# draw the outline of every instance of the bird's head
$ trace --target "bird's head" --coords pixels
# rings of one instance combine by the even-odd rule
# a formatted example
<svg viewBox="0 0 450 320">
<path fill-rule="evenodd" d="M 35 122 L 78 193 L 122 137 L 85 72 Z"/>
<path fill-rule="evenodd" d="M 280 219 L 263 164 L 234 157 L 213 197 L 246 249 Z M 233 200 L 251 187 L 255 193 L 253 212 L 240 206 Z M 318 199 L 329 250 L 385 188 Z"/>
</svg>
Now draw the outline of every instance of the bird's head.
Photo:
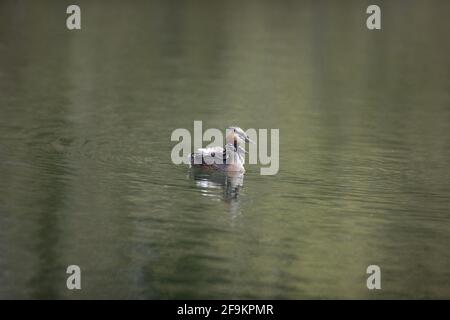
<svg viewBox="0 0 450 320">
<path fill-rule="evenodd" d="M 228 127 L 226 131 L 226 143 L 234 143 L 236 150 L 239 143 L 244 143 L 248 142 L 254 144 L 255 144 L 249 137 L 245 132 L 244 130 L 238 127 Z"/>
</svg>

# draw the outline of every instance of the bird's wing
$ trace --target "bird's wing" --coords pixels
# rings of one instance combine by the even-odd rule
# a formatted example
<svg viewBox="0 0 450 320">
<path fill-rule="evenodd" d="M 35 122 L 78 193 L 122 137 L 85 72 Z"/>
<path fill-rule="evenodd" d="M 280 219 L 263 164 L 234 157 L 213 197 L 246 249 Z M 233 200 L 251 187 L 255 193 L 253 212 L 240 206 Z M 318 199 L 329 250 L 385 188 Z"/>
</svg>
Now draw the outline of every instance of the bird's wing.
<svg viewBox="0 0 450 320">
<path fill-rule="evenodd" d="M 223 158 L 224 150 L 222 147 L 218 146 L 217 147 L 201 148 L 199 149 L 191 155 L 191 163 L 194 164 L 213 164 L 216 160 L 214 159 Z"/>
</svg>

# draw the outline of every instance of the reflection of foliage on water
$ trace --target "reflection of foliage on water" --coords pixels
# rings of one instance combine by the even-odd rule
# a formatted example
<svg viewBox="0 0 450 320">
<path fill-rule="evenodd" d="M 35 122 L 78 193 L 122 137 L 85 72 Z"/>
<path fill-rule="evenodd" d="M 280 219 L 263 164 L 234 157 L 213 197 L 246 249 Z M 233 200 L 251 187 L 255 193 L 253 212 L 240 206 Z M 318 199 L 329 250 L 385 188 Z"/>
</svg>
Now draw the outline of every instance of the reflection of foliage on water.
<svg viewBox="0 0 450 320">
<path fill-rule="evenodd" d="M 66 4 L 59 1 L 0 1 L 0 75 L 0 166 L 0 298 L 71 298 L 64 284 L 64 267 L 75 262 L 90 272 L 90 289 L 79 293 L 81 298 L 371 298 L 358 276 L 375 257 L 388 264 L 393 282 L 381 297 L 449 297 L 448 213 L 449 201 L 448 161 L 450 157 L 448 91 L 448 13 L 449 2 L 409 1 L 407 11 L 400 1 L 385 2 L 382 9 L 390 13 L 382 18 L 389 32 L 369 32 L 365 26 L 365 7 L 359 1 L 281 2 L 254 1 L 150 2 L 116 2 L 82 1 L 79 6 L 91 16 L 87 30 L 68 34 L 64 22 Z M 244 127 L 280 128 L 280 173 L 273 178 L 252 174 L 253 166 L 248 166 L 245 195 L 236 180 L 223 173 L 209 173 L 185 180 L 186 169 L 170 162 L 171 130 L 190 126 L 193 119 L 201 119 L 208 128 L 222 128 L 234 123 Z M 111 280 L 111 276 L 123 269 L 127 271 Z"/>
</svg>

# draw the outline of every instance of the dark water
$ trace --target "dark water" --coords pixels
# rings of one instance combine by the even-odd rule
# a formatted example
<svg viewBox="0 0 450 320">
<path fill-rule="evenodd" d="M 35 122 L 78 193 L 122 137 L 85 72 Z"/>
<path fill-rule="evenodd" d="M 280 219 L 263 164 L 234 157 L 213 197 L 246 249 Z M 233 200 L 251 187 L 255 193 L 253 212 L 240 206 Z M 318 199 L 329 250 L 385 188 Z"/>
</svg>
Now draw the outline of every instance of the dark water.
<svg viewBox="0 0 450 320">
<path fill-rule="evenodd" d="M 0 1 L 0 298 L 450 298 L 450 78 L 448 1 L 378 1 L 382 9 L 382 31 L 369 31 L 365 26 L 367 1 L 296 1 L 280 3 L 273 1 L 161 1 L 157 2 L 81 1 L 82 31 L 68 31 L 65 26 L 65 1 Z M 193 129 L 193 120 L 202 120 L 205 129 L 237 125 L 243 128 L 280 128 L 280 172 L 274 176 L 260 176 L 258 165 L 248 165 L 241 190 L 231 193 L 225 180 L 192 176 L 186 166 L 171 164 L 171 132 L 177 128 Z M 366 287 L 366 267 L 374 263 L 382 267 L 382 291 L 369 291 Z M 66 268 L 73 263 L 82 269 L 82 291 L 66 290 Z"/>
</svg>

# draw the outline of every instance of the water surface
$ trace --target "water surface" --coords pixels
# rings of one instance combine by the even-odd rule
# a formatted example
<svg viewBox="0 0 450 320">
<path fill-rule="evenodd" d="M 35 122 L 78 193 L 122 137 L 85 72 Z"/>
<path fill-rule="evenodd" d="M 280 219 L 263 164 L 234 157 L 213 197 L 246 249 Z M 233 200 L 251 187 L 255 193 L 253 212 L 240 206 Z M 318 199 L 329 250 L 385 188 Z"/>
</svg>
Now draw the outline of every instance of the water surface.
<svg viewBox="0 0 450 320">
<path fill-rule="evenodd" d="M 445 1 L 390 1 L 382 4 L 382 31 L 368 31 L 365 25 L 367 1 L 328 2 L 320 1 L 212 1 L 166 2 L 78 1 L 82 11 L 82 31 L 68 31 L 65 27 L 65 3 L 58 1 L 1 1 L 0 12 L 0 298 L 346 298 L 450 298 L 450 118 L 449 3 Z M 194 175 L 184 166 L 171 163 L 171 132 L 177 128 L 193 129 L 193 120 L 202 120 L 205 129 L 237 125 L 243 128 L 280 128 L 280 172 L 274 176 L 260 176 L 258 165 L 249 165 L 241 186 L 236 192 L 228 179 Z M 66 268 L 73 263 L 82 268 L 82 291 L 66 290 Z M 366 268 L 373 263 L 382 269 L 382 291 L 369 291 L 366 287 Z"/>
</svg>

